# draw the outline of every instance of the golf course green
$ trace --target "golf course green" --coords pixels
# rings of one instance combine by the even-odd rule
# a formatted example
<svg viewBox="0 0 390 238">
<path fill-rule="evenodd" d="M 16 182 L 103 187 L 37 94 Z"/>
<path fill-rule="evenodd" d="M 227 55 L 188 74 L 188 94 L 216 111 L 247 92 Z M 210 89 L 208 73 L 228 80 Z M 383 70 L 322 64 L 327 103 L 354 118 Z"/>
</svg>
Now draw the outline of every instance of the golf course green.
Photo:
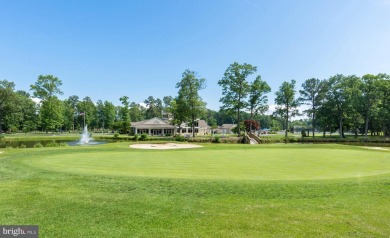
<svg viewBox="0 0 390 238">
<path fill-rule="evenodd" d="M 103 145 L 53 148 L 9 149 L 0 150 L 0 224 L 8 225 L 15 224 L 39 225 L 40 237 L 334 237 L 390 237 L 390 151 L 385 148 L 373 148 L 328 144 L 283 144 L 255 145 L 203 144 L 201 148 L 169 150 L 146 150 L 130 148 L 128 141 Z"/>
<path fill-rule="evenodd" d="M 73 153 L 68 153 L 39 157 L 33 160 L 29 159 L 23 161 L 35 167 L 54 171 L 81 174 L 153 177 L 158 178 L 214 179 L 255 180 L 307 180 L 361 177 L 390 173 L 389 151 L 380 151 L 367 148 L 350 148 L 346 146 L 306 145 L 297 144 L 288 146 L 276 145 L 266 145 L 259 147 L 248 148 L 237 145 L 221 145 L 217 150 L 214 146 L 198 149 L 151 151 L 130 149 L 126 151 L 115 151 L 104 153 L 99 152 Z"/>
</svg>

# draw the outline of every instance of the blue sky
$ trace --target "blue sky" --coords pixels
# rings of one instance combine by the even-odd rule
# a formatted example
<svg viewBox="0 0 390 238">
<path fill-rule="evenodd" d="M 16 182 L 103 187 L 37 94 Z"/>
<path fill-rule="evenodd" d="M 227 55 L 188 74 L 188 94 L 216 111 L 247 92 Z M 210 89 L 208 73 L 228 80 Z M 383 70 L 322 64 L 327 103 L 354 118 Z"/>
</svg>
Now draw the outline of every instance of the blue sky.
<svg viewBox="0 0 390 238">
<path fill-rule="evenodd" d="M 89 95 L 93 100 L 108 100 L 119 106 L 120 96 L 128 95 L 131 101 L 142 102 L 149 96 L 160 97 L 177 95 L 176 85 L 185 69 L 192 69 L 207 80 L 207 88 L 200 93 L 211 109 L 218 110 L 220 106 L 221 89 L 217 84 L 227 67 L 234 62 L 249 63 L 258 67 L 258 73 L 271 85 L 270 104 L 274 103 L 274 93 L 283 81 L 297 80 L 298 87 L 308 78 L 328 78 L 337 73 L 362 75 L 368 73 L 390 73 L 390 0 L 267 0 L 216 0 L 122 1 L 84 0 L 80 1 L 0 0 L 0 78 L 15 82 L 17 89 L 28 90 L 40 74 L 53 74 L 62 80 L 63 99 L 75 94 L 82 98 Z"/>
</svg>

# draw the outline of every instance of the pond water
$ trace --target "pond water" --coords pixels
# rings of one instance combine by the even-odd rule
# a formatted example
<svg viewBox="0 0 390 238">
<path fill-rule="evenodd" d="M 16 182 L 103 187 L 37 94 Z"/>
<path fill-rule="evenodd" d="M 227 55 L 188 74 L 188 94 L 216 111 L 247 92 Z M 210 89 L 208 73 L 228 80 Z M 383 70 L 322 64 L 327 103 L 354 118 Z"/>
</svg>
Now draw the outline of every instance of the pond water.
<svg viewBox="0 0 390 238">
<path fill-rule="evenodd" d="M 44 148 L 51 144 L 55 143 L 59 144 L 64 143 L 71 146 L 80 146 L 79 140 L 65 140 L 51 139 L 49 140 L 45 140 L 25 141 L 13 141 L 9 140 L 9 141 L 5 140 L 1 140 L 0 143 L 0 148 L 8 148 L 6 147 L 18 148 L 22 147 L 27 148 L 33 148 L 37 146 L 37 144 L 41 144 Z M 98 139 L 100 140 L 95 140 L 91 141 L 87 144 L 82 144 L 86 146 L 91 145 L 95 145 L 113 142 L 115 142 L 115 140 L 104 140 Z"/>
</svg>

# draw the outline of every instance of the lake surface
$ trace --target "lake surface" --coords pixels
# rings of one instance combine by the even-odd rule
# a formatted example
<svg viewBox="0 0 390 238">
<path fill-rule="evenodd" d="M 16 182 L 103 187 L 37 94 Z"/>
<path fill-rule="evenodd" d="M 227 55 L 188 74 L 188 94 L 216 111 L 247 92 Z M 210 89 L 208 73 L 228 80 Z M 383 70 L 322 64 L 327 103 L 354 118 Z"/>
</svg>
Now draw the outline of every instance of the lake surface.
<svg viewBox="0 0 390 238">
<path fill-rule="evenodd" d="M 11 141 L 4 140 L 0 141 L 0 148 L 5 148 L 9 147 L 16 148 L 24 147 L 29 148 L 34 148 L 36 144 L 40 144 L 44 147 L 48 147 L 46 146 L 53 143 L 61 144 L 59 143 L 65 143 L 71 146 L 77 146 L 81 144 L 78 144 L 79 140 L 71 140 L 55 139 L 51 139 L 49 140 L 40 140 L 30 141 L 32 140 L 26 141 Z M 115 142 L 115 140 L 106 140 L 98 139 L 92 141 L 87 145 L 94 145 L 108 143 Z"/>
</svg>

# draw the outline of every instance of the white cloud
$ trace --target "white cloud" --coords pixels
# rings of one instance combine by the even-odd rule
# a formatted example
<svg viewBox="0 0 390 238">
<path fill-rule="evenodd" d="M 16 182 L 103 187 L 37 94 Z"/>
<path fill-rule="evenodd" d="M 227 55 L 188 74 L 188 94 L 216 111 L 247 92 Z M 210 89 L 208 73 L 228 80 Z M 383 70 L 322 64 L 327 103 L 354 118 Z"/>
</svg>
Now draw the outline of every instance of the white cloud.
<svg viewBox="0 0 390 238">
<path fill-rule="evenodd" d="M 276 109 L 277 105 L 275 104 L 271 104 L 273 105 L 269 105 L 269 108 L 267 112 L 266 113 L 266 114 L 271 115 L 276 111 Z M 302 105 L 298 107 L 299 112 L 302 113 L 303 113 L 303 111 L 308 109 L 310 107 L 307 105 Z M 296 116 L 292 118 L 295 120 L 304 119 L 308 117 L 305 114 L 301 116 Z"/>
<path fill-rule="evenodd" d="M 140 106 L 145 108 L 149 108 L 148 107 L 144 102 L 142 102 L 138 104 L 140 105 Z"/>
<path fill-rule="evenodd" d="M 31 98 L 33 102 L 34 101 L 36 104 L 40 104 L 42 100 L 38 98 Z"/>
<path fill-rule="evenodd" d="M 266 112 L 266 114 L 270 114 L 270 115 L 274 113 L 276 110 L 276 104 L 272 104 L 274 105 L 269 105 L 269 108 Z"/>
</svg>

